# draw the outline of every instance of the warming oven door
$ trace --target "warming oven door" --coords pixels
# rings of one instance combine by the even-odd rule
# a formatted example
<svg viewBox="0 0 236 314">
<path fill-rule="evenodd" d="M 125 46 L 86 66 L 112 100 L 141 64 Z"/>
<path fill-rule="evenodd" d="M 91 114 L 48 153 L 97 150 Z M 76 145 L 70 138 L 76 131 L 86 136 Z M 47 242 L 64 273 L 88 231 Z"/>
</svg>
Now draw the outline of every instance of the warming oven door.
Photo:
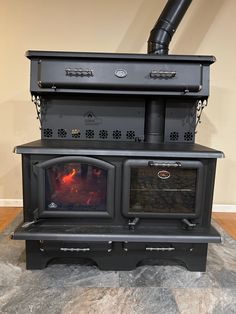
<svg viewBox="0 0 236 314">
<path fill-rule="evenodd" d="M 123 184 L 123 214 L 128 217 L 141 217 L 146 218 L 150 217 L 169 218 L 194 218 L 199 215 L 201 208 L 201 201 L 203 200 L 204 186 L 204 176 L 203 165 L 200 161 L 182 160 L 137 160 L 127 160 L 124 165 Z"/>
<path fill-rule="evenodd" d="M 109 163 L 98 159 L 87 157 L 72 156 L 68 157 L 60 157 L 51 159 L 35 165 L 35 172 L 37 176 L 38 186 L 38 217 L 112 217 L 114 209 L 114 189 L 115 167 Z"/>
</svg>

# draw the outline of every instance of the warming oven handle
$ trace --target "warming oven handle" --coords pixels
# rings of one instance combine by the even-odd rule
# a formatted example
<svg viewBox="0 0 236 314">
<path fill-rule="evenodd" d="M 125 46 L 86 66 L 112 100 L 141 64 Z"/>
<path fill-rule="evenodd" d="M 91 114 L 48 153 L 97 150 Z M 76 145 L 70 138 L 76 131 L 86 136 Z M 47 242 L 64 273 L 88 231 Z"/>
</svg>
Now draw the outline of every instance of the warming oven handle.
<svg viewBox="0 0 236 314">
<path fill-rule="evenodd" d="M 179 162 L 172 162 L 174 163 L 169 162 L 165 162 L 153 161 L 149 161 L 148 164 L 149 166 L 154 167 L 180 167 L 183 165 Z"/>
</svg>

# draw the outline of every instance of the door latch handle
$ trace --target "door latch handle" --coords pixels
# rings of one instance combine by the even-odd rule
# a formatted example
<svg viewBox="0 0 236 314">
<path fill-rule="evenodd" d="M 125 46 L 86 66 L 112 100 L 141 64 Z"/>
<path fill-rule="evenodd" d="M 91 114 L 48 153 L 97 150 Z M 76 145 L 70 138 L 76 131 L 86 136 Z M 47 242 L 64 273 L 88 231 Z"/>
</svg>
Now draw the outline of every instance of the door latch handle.
<svg viewBox="0 0 236 314">
<path fill-rule="evenodd" d="M 154 167 L 180 167 L 183 165 L 179 162 L 173 162 L 175 163 L 168 162 L 163 162 L 153 161 L 149 161 L 148 164 L 149 166 Z"/>
</svg>

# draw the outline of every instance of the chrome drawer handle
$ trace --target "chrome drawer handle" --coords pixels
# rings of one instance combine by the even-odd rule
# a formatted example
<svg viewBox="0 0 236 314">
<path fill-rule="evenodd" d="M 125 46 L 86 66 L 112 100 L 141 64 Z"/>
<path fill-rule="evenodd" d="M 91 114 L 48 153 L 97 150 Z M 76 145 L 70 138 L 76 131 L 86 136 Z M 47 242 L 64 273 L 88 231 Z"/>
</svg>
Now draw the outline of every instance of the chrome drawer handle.
<svg viewBox="0 0 236 314">
<path fill-rule="evenodd" d="M 90 251 L 90 248 L 60 248 L 60 251 L 68 252 L 66 251 L 71 252 L 85 252 Z"/>
<path fill-rule="evenodd" d="M 150 73 L 150 77 L 156 79 L 154 78 L 165 79 L 171 79 L 175 77 L 176 75 L 176 71 L 164 71 L 152 70 Z"/>
<path fill-rule="evenodd" d="M 165 162 L 161 162 L 149 161 L 148 164 L 149 166 L 154 167 L 180 167 L 183 165 L 179 162 L 169 163 Z"/>
<path fill-rule="evenodd" d="M 165 247 L 167 248 L 163 247 L 146 247 L 146 251 L 173 251 L 176 249 L 173 247 Z"/>
<path fill-rule="evenodd" d="M 78 76 L 82 77 L 87 76 L 85 77 L 89 77 L 93 76 L 93 70 L 87 69 L 78 68 L 70 69 L 72 68 L 67 68 L 65 69 L 66 75 L 67 76 L 74 76 L 78 77 Z"/>
</svg>

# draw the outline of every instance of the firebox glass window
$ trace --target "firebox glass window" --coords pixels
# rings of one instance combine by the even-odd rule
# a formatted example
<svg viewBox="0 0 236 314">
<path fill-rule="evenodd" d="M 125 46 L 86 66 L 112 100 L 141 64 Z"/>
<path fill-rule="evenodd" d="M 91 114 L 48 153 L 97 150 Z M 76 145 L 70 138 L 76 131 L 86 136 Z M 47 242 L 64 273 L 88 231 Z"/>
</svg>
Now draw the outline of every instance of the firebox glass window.
<svg viewBox="0 0 236 314">
<path fill-rule="evenodd" d="M 197 169 L 172 168 L 150 167 L 132 167 L 131 170 L 130 197 L 130 201 L 129 212 L 159 213 L 163 214 L 168 213 L 195 213 L 195 206 L 197 175 Z"/>
<path fill-rule="evenodd" d="M 47 210 L 64 211 L 106 211 L 107 185 L 107 171 L 98 167 L 83 163 L 75 162 L 67 163 L 62 163 L 56 164 L 46 169 L 45 178 L 46 182 L 45 186 L 46 208 Z"/>
</svg>

